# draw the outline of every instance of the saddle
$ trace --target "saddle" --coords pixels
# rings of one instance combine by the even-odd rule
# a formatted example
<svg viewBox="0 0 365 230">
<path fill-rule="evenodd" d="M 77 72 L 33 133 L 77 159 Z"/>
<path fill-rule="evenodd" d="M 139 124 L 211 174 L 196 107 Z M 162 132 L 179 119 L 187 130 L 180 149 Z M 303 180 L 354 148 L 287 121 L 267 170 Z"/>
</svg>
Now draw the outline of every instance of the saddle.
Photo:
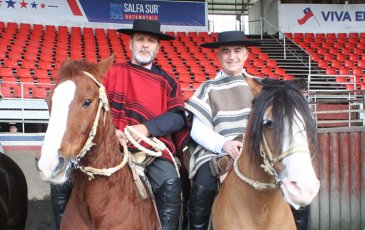
<svg viewBox="0 0 365 230">
<path fill-rule="evenodd" d="M 233 165 L 233 161 L 234 161 L 232 157 L 228 155 L 218 155 L 214 157 L 213 157 L 210 162 L 210 167 L 212 175 L 222 180 L 224 179 L 224 175 L 230 171 Z"/>
</svg>

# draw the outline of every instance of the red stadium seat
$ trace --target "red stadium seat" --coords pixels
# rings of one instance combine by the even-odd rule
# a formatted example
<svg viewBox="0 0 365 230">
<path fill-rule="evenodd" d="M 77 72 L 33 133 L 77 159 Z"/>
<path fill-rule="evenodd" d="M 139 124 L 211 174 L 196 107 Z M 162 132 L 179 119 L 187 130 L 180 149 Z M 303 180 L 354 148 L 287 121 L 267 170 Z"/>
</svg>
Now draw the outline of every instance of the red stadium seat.
<svg viewBox="0 0 365 230">
<path fill-rule="evenodd" d="M 340 68 L 339 70 L 339 74 L 342 75 L 349 75 L 350 73 L 350 69 L 348 68 Z"/>
<path fill-rule="evenodd" d="M 34 74 L 35 78 L 49 78 L 48 74 L 48 70 L 42 69 L 36 69 L 35 71 L 34 69 Z"/>
<path fill-rule="evenodd" d="M 30 70 L 31 69 L 26 69 L 21 68 L 17 69 L 17 76 L 19 76 L 21 78 L 31 78 L 31 79 L 33 78 L 31 73 Z"/>
<path fill-rule="evenodd" d="M 334 68 L 328 67 L 330 68 L 326 68 L 326 74 L 329 75 L 336 75 L 337 73 L 336 68 Z"/>
<path fill-rule="evenodd" d="M 275 69 L 274 73 L 278 75 L 285 75 L 286 73 L 285 69 L 279 68 L 275 68 Z"/>
<path fill-rule="evenodd" d="M 190 89 L 190 82 L 179 82 L 180 86 L 183 91 L 185 90 Z"/>
<path fill-rule="evenodd" d="M 188 82 L 188 83 L 192 82 L 192 80 L 190 74 L 191 73 L 179 73 L 178 76 L 179 76 L 178 78 L 179 82 Z"/>
<path fill-rule="evenodd" d="M 11 68 L 6 68 L 8 67 L 2 68 L 0 66 L 0 76 L 3 77 L 12 77 L 14 76 L 13 72 Z"/>
<path fill-rule="evenodd" d="M 33 94 L 34 98 L 38 98 L 42 99 L 46 98 L 46 97 L 48 93 L 47 89 L 42 87 L 37 87 L 33 89 L 35 90 L 34 91 Z"/>
<path fill-rule="evenodd" d="M 39 61 L 38 67 L 39 69 L 50 70 L 54 69 L 52 65 L 52 62 L 44 61 Z"/>
<path fill-rule="evenodd" d="M 22 68 L 33 69 L 35 68 L 35 62 L 31 60 L 27 60 L 23 59 L 22 62 Z"/>
<path fill-rule="evenodd" d="M 207 79 L 205 74 L 201 73 L 202 74 L 194 74 L 194 82 L 205 82 Z"/>
<path fill-rule="evenodd" d="M 14 69 L 18 68 L 18 60 L 9 59 L 5 59 L 4 62 L 4 67 L 12 68 Z"/>
<path fill-rule="evenodd" d="M 47 84 L 51 84 L 52 82 L 50 78 L 37 78 L 36 81 L 38 83 Z"/>
<path fill-rule="evenodd" d="M 183 95 L 185 100 L 191 99 L 190 98 L 194 93 L 194 91 L 192 90 L 185 90 L 184 92 L 183 90 Z"/>
</svg>

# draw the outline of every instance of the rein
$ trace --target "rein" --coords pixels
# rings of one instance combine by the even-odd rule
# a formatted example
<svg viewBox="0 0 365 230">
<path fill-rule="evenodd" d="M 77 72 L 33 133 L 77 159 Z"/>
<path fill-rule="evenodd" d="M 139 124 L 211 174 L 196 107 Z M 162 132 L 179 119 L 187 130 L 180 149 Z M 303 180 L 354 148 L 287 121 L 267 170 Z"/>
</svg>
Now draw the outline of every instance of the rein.
<svg viewBox="0 0 365 230">
<path fill-rule="evenodd" d="M 276 169 L 274 167 L 277 163 L 281 161 L 286 157 L 298 151 L 303 151 L 309 153 L 308 148 L 304 145 L 298 145 L 292 146 L 287 150 L 282 152 L 278 157 L 274 157 L 268 146 L 265 136 L 263 134 L 263 142 L 264 146 L 260 143 L 260 155 L 263 159 L 263 164 L 260 165 L 261 168 L 263 168 L 265 172 L 271 175 L 275 178 L 275 183 L 270 183 L 260 182 L 249 178 L 243 175 L 240 170 L 238 164 L 238 159 L 234 160 L 234 171 L 239 178 L 257 190 L 260 191 L 267 189 L 272 189 L 279 188 L 281 184 L 281 179 L 280 179 Z M 266 149 L 267 153 L 263 150 Z"/>
</svg>

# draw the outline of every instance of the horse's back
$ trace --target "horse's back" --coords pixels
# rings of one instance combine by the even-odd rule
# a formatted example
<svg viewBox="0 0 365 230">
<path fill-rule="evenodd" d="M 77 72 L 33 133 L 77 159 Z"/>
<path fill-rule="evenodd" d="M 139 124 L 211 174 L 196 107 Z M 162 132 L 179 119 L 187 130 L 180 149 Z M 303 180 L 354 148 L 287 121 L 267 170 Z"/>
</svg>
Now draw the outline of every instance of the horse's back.
<svg viewBox="0 0 365 230">
<path fill-rule="evenodd" d="M 22 171 L 18 165 L 9 157 L 4 154 L 0 154 L 0 220 L 0 229 L 24 229 L 25 227 L 27 216 L 27 204 L 28 200 L 27 193 L 27 188 L 26 179 Z"/>
</svg>

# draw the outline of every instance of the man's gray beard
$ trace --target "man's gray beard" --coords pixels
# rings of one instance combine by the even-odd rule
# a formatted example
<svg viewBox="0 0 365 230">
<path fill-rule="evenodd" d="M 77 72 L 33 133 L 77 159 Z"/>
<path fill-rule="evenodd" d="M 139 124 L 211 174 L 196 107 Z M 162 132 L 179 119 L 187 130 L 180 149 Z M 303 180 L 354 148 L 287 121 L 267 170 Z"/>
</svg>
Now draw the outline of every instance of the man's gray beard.
<svg viewBox="0 0 365 230">
<path fill-rule="evenodd" d="M 150 55 L 150 56 L 145 58 L 140 56 L 139 54 L 138 56 L 138 53 L 132 50 L 132 54 L 134 59 L 141 65 L 147 65 L 151 63 L 154 59 L 156 55 L 156 53 L 155 52 Z"/>
</svg>

